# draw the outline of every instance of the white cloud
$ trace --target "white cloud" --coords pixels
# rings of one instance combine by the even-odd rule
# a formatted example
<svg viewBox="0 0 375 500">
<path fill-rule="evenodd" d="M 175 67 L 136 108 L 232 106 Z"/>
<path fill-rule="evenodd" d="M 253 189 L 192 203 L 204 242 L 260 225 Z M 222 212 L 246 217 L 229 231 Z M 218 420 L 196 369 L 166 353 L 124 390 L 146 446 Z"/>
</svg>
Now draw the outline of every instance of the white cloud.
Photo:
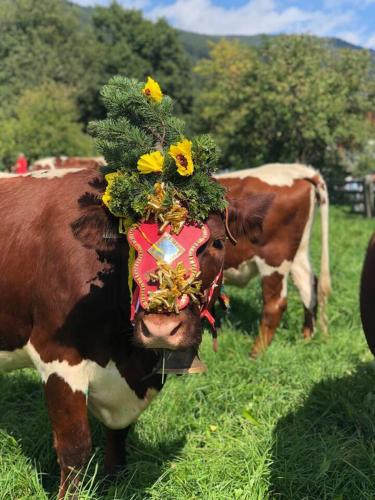
<svg viewBox="0 0 375 500">
<path fill-rule="evenodd" d="M 363 44 L 364 42 L 363 35 L 362 31 L 357 31 L 359 32 L 347 30 L 349 31 L 340 31 L 334 34 L 334 36 L 343 40 L 351 44 L 359 46 Z"/>
<path fill-rule="evenodd" d="M 150 1 L 151 0 L 120 0 L 119 2 L 123 7 L 127 8 L 142 9 L 149 5 Z M 73 0 L 74 2 L 75 3 L 84 6 L 105 5 L 109 5 L 110 1 L 108 0 Z"/>
<path fill-rule="evenodd" d="M 92 0 L 74 0 L 74 3 L 85 7 L 87 6 L 91 6 L 96 4 L 100 4 L 102 2 L 98 1 L 96 2 Z"/>
<path fill-rule="evenodd" d="M 121 5 L 126 8 L 143 9 L 149 5 L 150 4 L 150 0 L 120 0 Z"/>
<path fill-rule="evenodd" d="M 373 32 L 373 34 L 369 36 L 367 40 L 365 41 L 364 46 L 368 48 L 375 49 L 375 35 Z"/>
<path fill-rule="evenodd" d="M 217 34 L 221 35 L 232 34 L 251 34 L 305 31 L 320 35 L 330 35 L 333 30 L 344 27 L 353 19 L 353 13 L 349 11 L 337 13 L 333 16 L 325 12 L 317 10 L 305 10 L 295 7 L 279 8 L 274 0 L 250 0 L 245 5 L 235 8 L 227 8 L 213 4 L 213 0 L 176 0 L 174 3 L 156 7 L 146 14 L 153 18 L 164 17 L 177 27 L 182 29 L 209 34 Z"/>
<path fill-rule="evenodd" d="M 351 8 L 360 9 L 365 8 L 373 4 L 375 4 L 375 0 L 324 0 L 323 5 L 325 9 L 337 9 L 349 7 Z"/>
</svg>

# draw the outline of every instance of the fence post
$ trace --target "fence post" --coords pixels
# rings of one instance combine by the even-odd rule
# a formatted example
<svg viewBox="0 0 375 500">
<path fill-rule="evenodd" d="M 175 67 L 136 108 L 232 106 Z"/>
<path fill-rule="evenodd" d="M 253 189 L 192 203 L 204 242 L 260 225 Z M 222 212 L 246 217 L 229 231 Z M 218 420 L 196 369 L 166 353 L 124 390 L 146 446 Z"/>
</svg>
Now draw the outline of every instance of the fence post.
<svg viewBox="0 0 375 500">
<path fill-rule="evenodd" d="M 370 218 L 373 216 L 374 212 L 374 199 L 373 184 L 373 180 L 372 175 L 366 175 L 363 180 L 364 207 L 364 213 L 365 217 Z"/>
</svg>

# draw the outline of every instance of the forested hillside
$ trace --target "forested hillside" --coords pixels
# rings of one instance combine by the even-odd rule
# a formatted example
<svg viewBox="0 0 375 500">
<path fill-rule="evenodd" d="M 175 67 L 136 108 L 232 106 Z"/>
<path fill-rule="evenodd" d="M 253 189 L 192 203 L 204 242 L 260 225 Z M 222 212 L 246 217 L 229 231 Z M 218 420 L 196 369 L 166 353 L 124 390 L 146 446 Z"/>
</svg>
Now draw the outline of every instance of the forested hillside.
<svg viewBox="0 0 375 500">
<path fill-rule="evenodd" d="M 265 34 L 242 36 L 232 35 L 224 36 L 217 36 L 207 35 L 178 30 L 178 35 L 185 49 L 189 54 L 191 58 L 195 61 L 209 56 L 210 46 L 223 39 L 238 42 L 245 45 L 256 47 L 258 47 L 271 39 L 277 39 L 278 35 L 263 35 Z M 363 50 L 363 48 L 349 43 L 343 40 L 336 38 L 322 38 L 321 41 L 334 49 L 342 49 Z M 373 61 L 375 62 L 375 50 L 370 50 Z"/>
<path fill-rule="evenodd" d="M 256 47 L 270 39 L 277 38 L 278 35 L 267 35 L 263 34 L 253 35 L 235 35 L 219 36 L 201 34 L 177 29 L 178 36 L 181 41 L 184 48 L 195 63 L 198 60 L 209 56 L 210 46 L 223 39 L 240 42 L 242 44 Z M 363 48 L 338 38 L 322 38 L 321 40 L 332 48 L 341 49 L 363 50 Z M 91 7 L 78 7 L 81 12 L 81 18 L 84 23 L 89 23 L 94 9 Z M 370 50 L 372 57 L 375 63 L 375 50 Z"/>
</svg>

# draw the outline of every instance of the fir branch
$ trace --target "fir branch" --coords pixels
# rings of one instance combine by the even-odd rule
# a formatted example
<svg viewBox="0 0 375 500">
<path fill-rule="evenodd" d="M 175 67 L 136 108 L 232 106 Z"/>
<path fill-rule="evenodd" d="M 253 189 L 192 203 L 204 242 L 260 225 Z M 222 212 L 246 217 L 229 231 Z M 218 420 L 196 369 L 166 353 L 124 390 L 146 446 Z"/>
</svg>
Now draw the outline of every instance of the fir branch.
<svg viewBox="0 0 375 500">
<path fill-rule="evenodd" d="M 135 219 L 144 217 L 149 197 L 154 194 L 154 183 L 164 183 L 165 195 L 162 205 L 165 211 L 171 210 L 177 199 L 188 211 L 190 221 L 204 221 L 210 213 L 224 210 L 226 205 L 224 189 L 210 176 L 216 169 L 219 153 L 218 149 L 211 137 L 207 135 L 195 137 L 192 142 L 192 156 L 194 167 L 193 175 L 183 177 L 178 173 L 175 161 L 168 153 L 169 147 L 183 139 L 185 125 L 183 121 L 173 116 L 173 100 L 166 96 L 159 102 L 155 102 L 143 93 L 143 84 L 136 80 L 115 76 L 104 86 L 101 93 L 107 112 L 107 118 L 90 124 L 89 131 L 95 137 L 98 149 L 105 157 L 108 164 L 106 172 L 116 170 L 123 174 L 115 177 L 111 185 L 109 205 L 112 213 L 128 215 Z M 161 173 L 142 175 L 137 170 L 137 163 L 140 157 L 158 149 L 164 155 L 164 167 Z"/>
</svg>

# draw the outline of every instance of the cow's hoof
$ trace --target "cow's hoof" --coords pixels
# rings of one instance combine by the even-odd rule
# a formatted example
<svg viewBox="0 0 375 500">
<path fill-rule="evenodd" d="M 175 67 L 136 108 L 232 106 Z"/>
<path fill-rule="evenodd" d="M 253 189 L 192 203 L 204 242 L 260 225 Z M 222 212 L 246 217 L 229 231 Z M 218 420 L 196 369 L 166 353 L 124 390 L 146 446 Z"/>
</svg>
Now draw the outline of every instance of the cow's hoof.
<svg viewBox="0 0 375 500">
<path fill-rule="evenodd" d="M 252 349 L 254 350 L 250 351 L 249 355 L 249 359 L 250 361 L 254 361 L 258 358 L 260 354 L 258 350 L 256 349 Z"/>
<path fill-rule="evenodd" d="M 313 336 L 313 330 L 312 332 L 311 328 L 304 328 L 303 331 L 303 337 L 306 341 L 310 340 Z"/>
<path fill-rule="evenodd" d="M 117 476 L 124 473 L 126 471 L 127 465 L 125 458 L 124 460 L 120 460 L 104 463 L 104 470 L 105 476 L 111 480 Z"/>
</svg>

